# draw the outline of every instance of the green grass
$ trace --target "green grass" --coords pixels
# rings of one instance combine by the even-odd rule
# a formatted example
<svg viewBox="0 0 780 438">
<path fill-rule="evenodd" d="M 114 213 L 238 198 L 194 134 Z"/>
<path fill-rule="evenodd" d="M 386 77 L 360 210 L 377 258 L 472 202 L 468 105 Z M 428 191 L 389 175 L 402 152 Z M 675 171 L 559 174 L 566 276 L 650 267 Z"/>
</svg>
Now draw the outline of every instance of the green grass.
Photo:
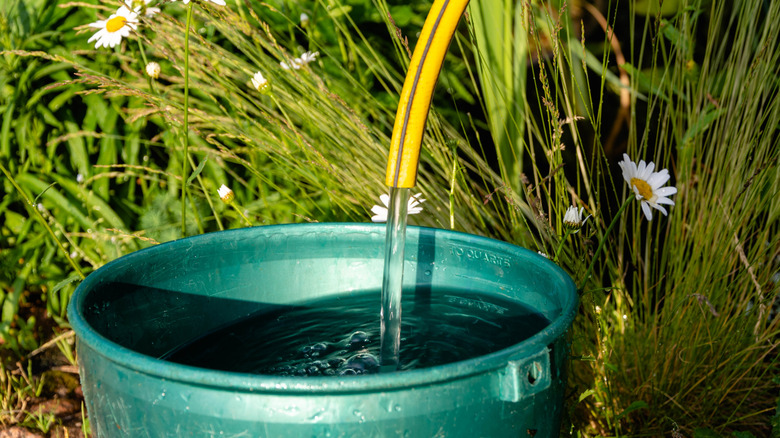
<svg viewBox="0 0 780 438">
<path fill-rule="evenodd" d="M 580 311 L 572 331 L 572 358 L 567 405 L 572 436 L 729 436 L 735 433 L 778 434 L 778 342 L 780 318 L 769 320 L 769 308 L 779 293 L 771 277 L 780 270 L 778 149 L 780 4 L 738 0 L 732 5 L 694 1 L 679 3 L 666 15 L 657 15 L 644 4 L 608 3 L 599 11 L 576 4 L 475 3 L 450 49 L 438 86 L 422 152 L 418 188 L 427 200 L 423 214 L 410 217 L 412 223 L 490 236 L 558 256 L 557 261 L 582 287 Z M 389 140 L 404 70 L 428 5 L 395 5 L 381 1 L 194 4 L 185 105 L 185 6 L 171 2 L 114 50 L 93 50 L 85 25 L 109 14 L 116 4 L 93 7 L 41 0 L 1 5 L 0 104 L 0 163 L 5 171 L 0 209 L 0 291 L 3 365 L 15 363 L 57 336 L 69 336 L 65 307 L 81 276 L 126 253 L 183 236 L 252 225 L 313 221 L 368 221 L 383 186 Z M 623 152 L 671 171 L 675 205 L 648 223 L 636 202 L 630 202 L 610 233 L 606 231 L 630 193 L 616 165 Z M 43 430 L 53 423 L 41 412 L 18 415 L 36 385 L 17 377 L 4 379 L 2 422 Z M 592 217 L 578 234 L 564 233 L 563 216 L 569 205 L 583 206 Z M 307 50 L 320 52 L 317 60 L 296 71 L 279 67 Z M 271 83 L 268 93 L 255 91 L 249 80 L 259 70 Z M 220 201 L 217 190 L 224 183 L 235 192 L 234 209 Z M 148 60 L 162 64 L 158 81 L 144 75 Z M 503 16 L 502 26 L 489 26 L 476 16 Z M 57 338 L 63 356 L 75 360 L 69 344 Z M 304 28 L 298 20 L 303 11 L 311 18 Z M 185 107 L 189 131 L 184 155 Z"/>
</svg>

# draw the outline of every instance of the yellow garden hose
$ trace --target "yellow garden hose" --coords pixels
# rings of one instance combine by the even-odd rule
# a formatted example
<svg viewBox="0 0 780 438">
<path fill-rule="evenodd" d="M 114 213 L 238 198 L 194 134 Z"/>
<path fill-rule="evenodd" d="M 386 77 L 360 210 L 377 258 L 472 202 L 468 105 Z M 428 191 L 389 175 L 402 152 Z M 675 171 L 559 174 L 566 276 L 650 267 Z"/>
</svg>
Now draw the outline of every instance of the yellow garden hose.
<svg viewBox="0 0 780 438">
<path fill-rule="evenodd" d="M 469 0 L 435 0 L 427 17 L 415 48 L 402 90 L 392 135 L 386 178 L 386 184 L 391 187 L 402 188 L 410 188 L 415 187 L 420 149 L 435 84 L 438 78 L 444 58 L 456 28 Z"/>
</svg>

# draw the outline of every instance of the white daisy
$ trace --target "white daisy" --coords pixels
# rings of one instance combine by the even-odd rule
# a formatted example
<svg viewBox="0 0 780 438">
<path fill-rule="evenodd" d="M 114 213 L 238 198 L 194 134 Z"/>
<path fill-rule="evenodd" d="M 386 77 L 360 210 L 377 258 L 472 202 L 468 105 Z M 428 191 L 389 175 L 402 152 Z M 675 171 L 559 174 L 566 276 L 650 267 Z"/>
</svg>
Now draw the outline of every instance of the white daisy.
<svg viewBox="0 0 780 438">
<path fill-rule="evenodd" d="M 89 27 L 101 29 L 93 35 L 87 42 L 97 40 L 95 48 L 106 47 L 112 48 L 121 42 L 122 38 L 129 36 L 131 30 L 135 30 L 138 23 L 138 16 L 136 12 L 132 11 L 125 6 L 122 6 L 106 20 L 102 20 L 89 24 Z"/>
<path fill-rule="evenodd" d="M 161 72 L 161 67 L 159 63 L 152 61 L 153 62 L 149 62 L 146 66 L 146 71 L 147 75 L 154 79 L 158 79 Z"/>
<path fill-rule="evenodd" d="M 315 52 L 307 51 L 298 58 L 294 58 L 291 62 L 291 64 L 287 64 L 286 62 L 280 62 L 280 65 L 283 69 L 288 70 L 293 69 L 297 70 L 311 62 L 315 61 L 319 53 Z"/>
<path fill-rule="evenodd" d="M 308 51 L 303 54 L 302 54 L 300 58 L 295 58 L 300 61 L 301 66 L 303 66 L 307 64 L 316 60 L 316 58 L 319 54 L 319 52 L 314 52 Z"/>
<path fill-rule="evenodd" d="M 251 82 L 253 86 L 257 91 L 262 92 L 266 91 L 269 85 L 269 81 L 263 76 L 261 72 L 257 72 L 251 79 Z"/>
<path fill-rule="evenodd" d="M 234 193 L 230 188 L 223 184 L 218 190 L 218 194 L 223 202 L 227 203 L 228 204 L 232 202 L 234 198 Z"/>
<path fill-rule="evenodd" d="M 644 213 L 648 220 L 652 220 L 652 213 L 650 207 L 652 207 L 667 215 L 667 210 L 659 204 L 675 205 L 673 201 L 667 197 L 678 193 L 674 186 L 666 187 L 662 187 L 670 178 L 668 170 L 664 169 L 658 172 L 652 172 L 655 166 L 653 162 L 646 164 L 643 160 L 639 162 L 638 166 L 629 158 L 627 154 L 623 154 L 623 161 L 619 163 L 623 173 L 623 177 L 635 193 L 636 199 L 641 201 L 641 206 Z"/>
<path fill-rule="evenodd" d="M 387 194 L 380 195 L 380 199 L 384 206 L 374 205 L 371 210 L 375 215 L 370 219 L 374 222 L 387 222 L 388 207 L 387 209 L 391 197 Z M 421 205 L 426 200 L 419 198 L 423 195 L 420 193 L 412 196 L 408 199 L 407 214 L 419 214 L 423 209 Z"/>
<path fill-rule="evenodd" d="M 583 219 L 583 213 L 584 209 L 582 206 L 579 210 L 573 205 L 569 207 L 565 213 L 563 221 L 564 226 L 570 229 L 574 233 L 576 234 L 590 216 L 590 215 Z"/>
</svg>

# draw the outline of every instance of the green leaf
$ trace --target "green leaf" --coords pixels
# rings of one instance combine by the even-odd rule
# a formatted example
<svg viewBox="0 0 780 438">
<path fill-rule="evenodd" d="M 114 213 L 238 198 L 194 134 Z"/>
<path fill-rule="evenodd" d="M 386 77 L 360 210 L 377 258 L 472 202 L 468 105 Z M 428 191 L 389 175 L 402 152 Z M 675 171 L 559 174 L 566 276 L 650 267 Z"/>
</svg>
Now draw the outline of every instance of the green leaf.
<svg viewBox="0 0 780 438">
<path fill-rule="evenodd" d="M 633 4 L 633 10 L 635 14 L 654 16 L 658 15 L 663 16 L 668 16 L 677 13 L 681 7 L 680 0 L 667 0 L 660 2 L 657 0 L 636 0 Z"/>
<path fill-rule="evenodd" d="M 343 6 L 342 6 L 334 8 L 328 11 L 331 18 L 336 18 L 349 13 L 352 9 L 352 7 L 347 5 Z"/>
<path fill-rule="evenodd" d="M 402 27 L 406 26 L 415 18 L 416 14 L 409 5 L 402 5 L 398 6 L 390 6 L 390 14 L 397 26 Z"/>
<path fill-rule="evenodd" d="M 54 294 L 66 286 L 76 281 L 80 281 L 81 279 L 80 275 L 76 274 L 72 274 L 71 276 L 59 282 L 51 289 L 50 294 Z"/>
<path fill-rule="evenodd" d="M 589 389 L 585 391 L 579 396 L 578 403 L 581 402 L 588 397 L 594 394 L 595 394 L 595 390 L 591 389 Z"/>
<path fill-rule="evenodd" d="M 19 234 L 26 219 L 25 217 L 20 214 L 10 210 L 7 210 L 4 212 L 5 216 L 5 225 L 11 232 L 15 234 Z"/>
<path fill-rule="evenodd" d="M 648 90 L 666 102 L 669 102 L 669 96 L 655 84 L 653 82 L 652 78 L 640 70 L 636 69 L 629 63 L 623 63 L 621 66 L 627 73 L 633 77 L 637 84 L 639 90 Z"/>
<path fill-rule="evenodd" d="M 681 51 L 685 59 L 690 59 L 690 42 L 686 34 L 679 31 L 673 24 L 666 20 L 661 20 L 661 27 L 662 33 L 667 40 L 668 40 Z"/>
<path fill-rule="evenodd" d="M 624 417 L 630 413 L 637 410 L 642 409 L 649 409 L 649 405 L 643 401 L 635 401 L 629 405 L 626 409 L 621 412 L 617 417 L 618 420 Z"/>
<path fill-rule="evenodd" d="M 102 199 L 93 192 L 83 187 L 69 178 L 65 176 L 55 174 L 51 176 L 62 188 L 68 192 L 75 198 L 84 200 L 85 204 L 92 209 L 91 214 L 95 214 L 105 219 L 105 225 L 122 230 L 126 230 L 126 225 L 122 219 L 109 205 L 104 199 Z M 92 224 L 86 228 L 96 225 Z"/>
<path fill-rule="evenodd" d="M 685 145 L 697 135 L 705 130 L 711 122 L 727 111 L 723 107 L 715 111 L 711 111 L 715 107 L 710 106 L 698 117 L 695 119 L 695 123 L 687 130 L 682 139 L 681 145 Z"/>
<path fill-rule="evenodd" d="M 596 57 L 591 51 L 584 47 L 585 63 L 588 68 L 595 73 L 601 75 L 603 74 L 608 84 L 610 84 L 612 88 L 618 91 L 622 89 L 627 88 L 621 82 L 619 77 L 614 73 L 608 69 L 604 68 L 601 60 Z M 570 39 L 569 44 L 578 49 L 570 51 L 573 59 L 580 61 L 582 60 L 582 54 L 579 49 L 583 49 L 581 43 L 575 39 Z M 643 100 L 647 100 L 647 96 L 632 88 L 628 87 L 630 93 Z"/>
<path fill-rule="evenodd" d="M 89 158 L 85 141 L 83 136 L 79 134 L 80 128 L 73 120 L 66 120 L 64 124 L 69 135 L 67 139 L 67 145 L 68 155 L 73 166 L 78 172 L 83 174 L 86 177 L 90 168 Z"/>
<path fill-rule="evenodd" d="M 208 156 L 206 156 L 200 163 L 196 169 L 192 173 L 187 180 L 186 184 L 190 184 L 202 171 L 208 160 Z"/>
<path fill-rule="evenodd" d="M 57 190 L 46 190 L 49 185 L 30 174 L 21 174 L 16 177 L 18 184 L 33 193 L 39 193 L 43 192 L 43 198 L 54 204 L 56 208 L 61 208 L 65 214 L 71 217 L 81 225 L 85 229 L 92 228 L 93 222 L 82 212 L 80 208 L 75 205 L 71 202 Z"/>
</svg>

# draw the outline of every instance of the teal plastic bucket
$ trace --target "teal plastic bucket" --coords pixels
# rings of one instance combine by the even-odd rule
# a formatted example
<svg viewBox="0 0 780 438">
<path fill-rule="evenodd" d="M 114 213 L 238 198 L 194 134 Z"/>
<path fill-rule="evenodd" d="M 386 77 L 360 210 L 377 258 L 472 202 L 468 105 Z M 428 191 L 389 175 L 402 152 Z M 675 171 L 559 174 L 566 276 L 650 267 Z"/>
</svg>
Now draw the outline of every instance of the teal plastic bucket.
<svg viewBox="0 0 780 438">
<path fill-rule="evenodd" d="M 495 240 L 445 230 L 411 227 L 407 230 L 404 294 L 458 293 L 466 302 L 471 293 L 522 303 L 543 315 L 551 322 L 528 339 L 490 354 L 442 365 L 390 373 L 335 377 L 286 377 L 221 371 L 178 364 L 160 359 L 165 353 L 241 318 L 281 306 L 301 304 L 326 297 L 340 297 L 381 287 L 385 230 L 384 224 L 302 224 L 260 227 L 212 233 L 162 244 L 124 256 L 91 273 L 74 294 L 68 315 L 79 340 L 77 346 L 81 379 L 92 431 L 99 437 L 175 437 L 196 436 L 233 437 L 478 437 L 559 436 L 568 353 L 567 334 L 577 310 L 577 292 L 569 276 L 556 265 L 532 251 Z"/>
</svg>

